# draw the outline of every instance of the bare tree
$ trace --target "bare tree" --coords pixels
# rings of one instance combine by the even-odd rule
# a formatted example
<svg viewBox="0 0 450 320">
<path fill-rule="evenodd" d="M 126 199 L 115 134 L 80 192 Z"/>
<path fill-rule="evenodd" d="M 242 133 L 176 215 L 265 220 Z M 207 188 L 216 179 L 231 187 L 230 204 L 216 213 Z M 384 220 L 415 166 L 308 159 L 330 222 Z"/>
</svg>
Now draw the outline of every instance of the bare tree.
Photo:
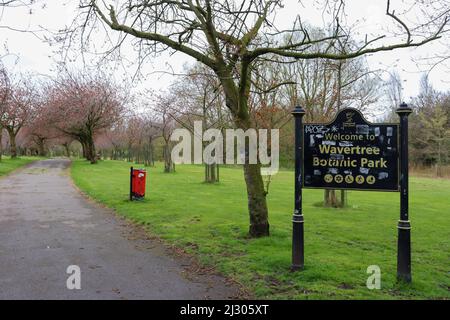
<svg viewBox="0 0 450 320">
<path fill-rule="evenodd" d="M 403 86 L 401 77 L 398 72 L 394 70 L 394 71 L 389 73 L 389 78 L 386 83 L 386 94 L 389 104 L 390 118 L 395 118 L 395 109 L 402 103 L 404 99 L 403 94 Z"/>
<path fill-rule="evenodd" d="M 255 127 L 249 112 L 248 100 L 251 88 L 253 67 L 255 62 L 268 54 L 296 59 L 316 59 L 320 58 L 338 60 L 354 58 L 366 54 L 403 48 L 420 46 L 439 38 L 448 18 L 442 18 L 440 24 L 432 31 L 428 32 L 428 21 L 420 22 L 419 26 L 408 27 L 405 21 L 391 7 L 389 0 L 386 6 L 386 13 L 401 30 L 400 35 L 396 31 L 393 35 L 397 41 L 383 42 L 387 35 L 379 35 L 355 44 L 345 52 L 330 52 L 329 48 L 350 31 L 340 22 L 345 20 L 345 8 L 344 1 L 325 1 L 324 14 L 330 12 L 332 16 L 329 34 L 320 38 L 313 38 L 298 18 L 290 30 L 280 30 L 275 26 L 274 18 L 277 11 L 282 5 L 281 0 L 246 0 L 242 1 L 222 0 L 163 0 L 157 1 L 137 0 L 110 1 L 80 0 L 82 12 L 78 28 L 86 38 L 92 33 L 85 29 L 98 26 L 98 20 L 111 29 L 122 32 L 123 36 L 116 47 L 118 49 L 128 35 L 138 39 L 134 43 L 140 52 L 139 57 L 146 58 L 153 52 L 161 52 L 167 49 L 181 52 L 199 61 L 211 69 L 221 83 L 226 99 L 226 104 L 232 115 L 235 126 L 244 130 Z M 247 188 L 250 223 L 249 234 L 254 237 L 269 235 L 269 226 L 266 194 L 259 164 L 249 164 L 247 158 L 243 168 Z M 292 40 L 291 36 L 295 31 L 304 34 L 299 41 Z M 310 45 L 320 42 L 327 44 L 316 50 Z M 281 41 L 272 35 L 287 35 Z M 73 40 L 73 34 L 69 34 L 68 41 Z"/>
<path fill-rule="evenodd" d="M 443 108 L 448 107 L 440 103 L 429 110 L 429 112 L 420 113 L 419 116 L 424 128 L 422 136 L 417 137 L 426 147 L 424 151 L 435 158 L 436 174 L 439 178 L 443 175 L 441 169 L 443 164 L 447 159 L 449 153 L 448 149 L 450 138 L 450 128 L 446 126 L 448 120 L 448 112 Z"/>
<path fill-rule="evenodd" d="M 170 140 L 173 131 L 177 125 L 175 118 L 171 113 L 175 99 L 173 95 L 169 93 L 164 93 L 156 96 L 156 104 L 153 110 L 157 113 L 159 119 L 158 124 L 159 122 L 159 130 L 164 142 L 163 150 L 164 168 L 164 173 L 170 173 L 175 171 L 175 164 L 172 159 L 171 154 L 174 142 Z"/>
<path fill-rule="evenodd" d="M 411 137 L 411 151 L 413 160 L 417 161 L 421 161 L 425 164 L 434 164 L 436 168 L 436 174 L 438 177 L 442 176 L 442 166 L 448 162 L 450 143 L 450 96 L 434 89 L 430 83 L 426 74 L 422 76 L 420 83 L 421 87 L 420 94 L 413 99 L 414 113 L 411 119 L 411 126 L 414 133 Z"/>
<path fill-rule="evenodd" d="M 357 57 L 352 59 L 331 60 L 327 59 L 301 60 L 289 63 L 289 60 L 281 66 L 284 78 L 293 80 L 294 84 L 289 84 L 283 88 L 290 104 L 301 104 L 306 111 L 306 122 L 329 122 L 339 110 L 345 107 L 354 107 L 366 112 L 370 112 L 373 105 L 379 98 L 376 72 L 370 70 L 365 57 Z M 346 202 L 346 191 L 341 190 L 340 202 L 335 191 L 326 189 L 324 193 L 324 207 L 343 207 Z M 352 42 L 350 38 L 342 38 L 332 49 L 336 52 L 345 52 Z M 315 34 L 324 36 L 322 30 L 314 30 Z M 313 45 L 319 47 L 324 43 L 318 43 Z"/>
<path fill-rule="evenodd" d="M 203 130 L 214 128 L 224 132 L 225 128 L 230 127 L 230 122 L 225 109 L 224 96 L 219 82 L 214 74 L 205 66 L 201 64 L 197 64 L 192 67 L 185 70 L 186 74 L 173 83 L 170 88 L 171 94 L 177 98 L 173 104 L 170 114 L 178 124 L 187 129 L 195 135 L 194 126 L 195 121 L 201 121 Z M 205 174 L 204 181 L 207 183 L 214 183 L 219 181 L 219 164 L 213 162 L 212 158 L 205 162 Z M 202 140 L 204 149 L 208 143 Z"/>
<path fill-rule="evenodd" d="M 143 114 L 143 130 L 145 142 L 144 145 L 144 166 L 155 166 L 155 150 L 154 143 L 157 138 L 161 136 L 161 133 L 157 122 L 153 115 L 147 114 Z"/>
<path fill-rule="evenodd" d="M 23 0 L 0 0 L 0 7 L 15 7 L 24 6 L 30 4 L 31 4 L 36 1 L 34 0 L 27 0 L 29 1 Z"/>
<path fill-rule="evenodd" d="M 125 123 L 119 123 L 109 129 L 105 131 L 104 136 L 105 139 L 110 146 L 110 160 L 124 160 L 126 153 L 126 139 L 127 141 L 126 132 L 126 127 Z"/>
</svg>

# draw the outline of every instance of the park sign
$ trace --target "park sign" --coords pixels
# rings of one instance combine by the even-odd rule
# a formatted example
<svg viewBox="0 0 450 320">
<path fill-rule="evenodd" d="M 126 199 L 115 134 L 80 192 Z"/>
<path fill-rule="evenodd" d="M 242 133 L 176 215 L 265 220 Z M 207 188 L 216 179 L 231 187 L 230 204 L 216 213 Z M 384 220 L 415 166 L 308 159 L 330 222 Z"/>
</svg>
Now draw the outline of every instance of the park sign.
<svg viewBox="0 0 450 320">
<path fill-rule="evenodd" d="M 411 283 L 411 238 L 410 234 L 411 224 L 409 219 L 408 166 L 408 117 L 413 111 L 403 102 L 396 111 L 400 119 L 399 124 L 379 123 L 371 123 L 365 120 L 362 114 L 358 110 L 351 108 L 346 108 L 339 111 L 334 120 L 329 123 L 313 123 L 303 124 L 304 109 L 298 106 L 292 111 L 295 122 L 295 169 L 294 192 L 294 213 L 292 219 L 293 226 L 292 233 L 292 270 L 302 270 L 304 266 L 304 218 L 302 205 L 303 199 L 302 188 L 347 189 L 382 191 L 398 191 L 400 195 L 400 218 L 397 225 L 398 232 L 397 251 L 397 279 Z"/>
<path fill-rule="evenodd" d="M 303 124 L 303 162 L 302 179 L 304 188 L 341 189 L 354 189 L 388 191 L 399 191 L 398 134 L 398 124 L 374 123 L 367 122 L 358 110 L 351 108 L 345 108 L 338 112 L 334 120 L 329 123 L 313 123 Z"/>
</svg>

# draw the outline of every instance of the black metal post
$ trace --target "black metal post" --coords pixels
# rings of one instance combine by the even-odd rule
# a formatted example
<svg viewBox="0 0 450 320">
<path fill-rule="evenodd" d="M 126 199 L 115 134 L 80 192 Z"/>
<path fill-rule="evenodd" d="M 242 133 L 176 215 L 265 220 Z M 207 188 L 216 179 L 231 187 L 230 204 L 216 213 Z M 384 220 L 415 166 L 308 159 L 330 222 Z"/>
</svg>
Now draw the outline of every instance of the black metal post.
<svg viewBox="0 0 450 320">
<path fill-rule="evenodd" d="M 302 119 L 305 114 L 304 108 L 298 106 L 292 111 L 295 121 L 295 176 L 294 197 L 295 201 L 294 205 L 293 224 L 292 247 L 292 264 L 291 268 L 293 271 L 298 270 L 302 270 L 304 267 L 304 220 L 302 212 L 302 177 L 303 143 L 304 135 L 302 129 Z"/>
<path fill-rule="evenodd" d="M 130 191 L 129 193 L 130 201 L 133 201 L 132 184 L 133 186 L 133 167 L 130 167 Z"/>
<path fill-rule="evenodd" d="M 400 198 L 400 219 L 398 223 L 398 241 L 397 264 L 397 279 L 403 281 L 408 282 L 412 282 L 411 271 L 411 235 L 410 237 L 411 225 L 409 220 L 408 195 L 408 117 L 412 110 L 406 103 L 402 103 L 396 111 L 400 118 Z"/>
</svg>

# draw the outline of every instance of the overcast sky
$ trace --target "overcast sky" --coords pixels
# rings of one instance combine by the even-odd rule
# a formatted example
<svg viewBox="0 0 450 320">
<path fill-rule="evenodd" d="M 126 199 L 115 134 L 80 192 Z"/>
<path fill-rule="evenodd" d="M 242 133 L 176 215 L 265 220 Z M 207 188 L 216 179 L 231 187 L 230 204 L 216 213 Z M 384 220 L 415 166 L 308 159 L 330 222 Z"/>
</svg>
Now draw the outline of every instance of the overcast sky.
<svg viewBox="0 0 450 320">
<path fill-rule="evenodd" d="M 32 6 L 33 14 L 29 14 L 29 8 L 5 9 L 0 21 L 0 43 L 9 50 L 10 55 L 3 58 L 3 63 L 11 69 L 17 58 L 19 63 L 14 67 L 14 71 L 21 71 L 37 73 L 45 75 L 54 75 L 56 59 L 53 48 L 32 34 L 6 29 L 5 26 L 23 30 L 39 30 L 39 25 L 51 30 L 58 30 L 71 23 L 78 0 L 62 0 L 60 1 L 46 1 L 46 7 L 42 8 L 38 5 Z M 419 80 L 424 67 L 418 67 L 417 63 L 413 61 L 443 51 L 442 43 L 436 42 L 417 49 L 403 49 L 395 51 L 375 54 L 368 57 L 369 64 L 374 69 L 398 70 L 404 82 L 404 95 L 406 99 L 417 94 L 419 87 Z M 385 15 L 385 1 L 361 1 L 354 0 L 346 2 L 348 14 L 348 23 L 361 22 L 358 31 L 362 34 L 377 32 L 386 25 L 387 21 Z M 289 27 L 287 23 L 291 23 L 296 13 L 301 13 L 304 20 L 313 25 L 322 26 L 323 18 L 319 11 L 304 7 L 296 1 L 285 1 L 285 8 L 277 14 L 277 25 Z M 183 65 L 191 60 L 182 54 L 156 58 L 146 66 L 145 71 L 148 73 L 156 71 L 169 71 L 168 64 L 176 71 L 180 71 Z M 448 90 L 450 77 L 448 73 L 450 70 L 443 66 L 437 66 L 430 74 L 430 79 L 435 87 L 440 90 Z M 172 81 L 172 76 L 155 73 L 148 77 L 145 86 L 158 90 L 167 86 Z M 44 33 L 38 32 L 38 37 L 44 37 Z M 119 73 L 115 76 L 121 78 Z"/>
</svg>

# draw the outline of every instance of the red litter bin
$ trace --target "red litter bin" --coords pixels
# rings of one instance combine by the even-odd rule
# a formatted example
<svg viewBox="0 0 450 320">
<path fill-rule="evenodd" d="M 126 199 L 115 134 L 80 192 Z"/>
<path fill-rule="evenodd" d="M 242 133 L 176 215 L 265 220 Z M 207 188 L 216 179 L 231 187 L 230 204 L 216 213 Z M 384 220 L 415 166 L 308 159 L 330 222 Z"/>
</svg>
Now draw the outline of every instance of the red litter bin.
<svg viewBox="0 0 450 320">
<path fill-rule="evenodd" d="M 130 172 L 130 202 L 134 199 L 143 199 L 145 195 L 146 179 L 146 171 L 143 169 L 133 169 L 133 167 L 131 167 Z"/>
</svg>

